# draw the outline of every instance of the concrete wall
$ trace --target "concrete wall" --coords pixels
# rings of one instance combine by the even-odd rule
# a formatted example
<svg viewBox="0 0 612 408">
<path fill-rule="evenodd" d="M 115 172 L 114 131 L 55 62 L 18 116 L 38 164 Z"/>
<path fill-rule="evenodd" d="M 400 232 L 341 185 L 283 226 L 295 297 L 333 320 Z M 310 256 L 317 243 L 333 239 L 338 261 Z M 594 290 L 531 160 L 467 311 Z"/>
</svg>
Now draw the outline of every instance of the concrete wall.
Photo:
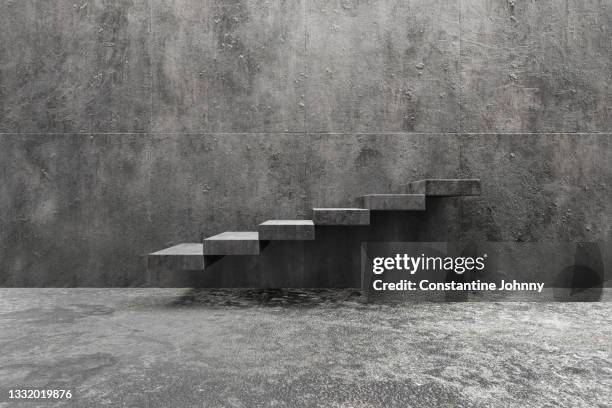
<svg viewBox="0 0 612 408">
<path fill-rule="evenodd" d="M 403 183 L 426 177 L 480 177 L 483 182 L 483 197 L 444 202 L 421 218 L 406 214 L 398 221 L 380 216 L 370 238 L 450 239 L 465 238 L 511 241 L 597 241 L 609 249 L 612 236 L 612 2 L 601 0 L 340 0 L 199 1 L 193 0 L 50 1 L 25 0 L 0 3 L 0 286 L 123 286 L 144 284 L 147 252 L 228 230 L 252 229 L 264 219 L 308 217 L 310 207 L 347 205 L 359 194 L 398 191 Z"/>
</svg>

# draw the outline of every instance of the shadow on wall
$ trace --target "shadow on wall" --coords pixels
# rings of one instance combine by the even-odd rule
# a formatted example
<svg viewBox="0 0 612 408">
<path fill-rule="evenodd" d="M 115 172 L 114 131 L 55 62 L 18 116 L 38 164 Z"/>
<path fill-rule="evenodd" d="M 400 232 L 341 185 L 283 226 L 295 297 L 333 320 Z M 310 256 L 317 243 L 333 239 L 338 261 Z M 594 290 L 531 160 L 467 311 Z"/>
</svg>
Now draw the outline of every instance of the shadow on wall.
<svg viewBox="0 0 612 408">
<path fill-rule="evenodd" d="M 575 260 L 574 265 L 564 268 L 557 276 L 554 286 L 554 296 L 555 300 L 564 301 L 598 301 L 602 297 L 605 278 L 605 269 L 601 251 L 599 247 L 596 243 L 578 243 L 576 246 Z"/>
<path fill-rule="evenodd" d="M 515 247 L 513 257 L 501 256 L 490 251 L 490 256 L 483 276 L 470 276 L 466 273 L 458 278 L 454 273 L 448 273 L 447 281 L 463 282 L 478 278 L 488 281 L 498 281 L 502 279 L 509 281 L 516 279 L 520 281 L 531 282 L 544 281 L 547 288 L 552 288 L 552 293 L 548 300 L 568 302 L 575 301 L 598 301 L 602 299 L 606 278 L 604 258 L 600 244 L 593 242 L 583 242 L 579 243 L 507 243 L 509 248 Z M 484 250 L 475 243 L 470 243 L 465 246 L 461 256 L 468 256 L 475 257 Z M 449 300 L 467 300 L 458 292 L 450 292 Z M 504 242 L 496 245 L 504 246 Z M 528 246 L 534 246 L 531 251 Z M 490 245 L 495 246 L 495 242 Z"/>
<path fill-rule="evenodd" d="M 368 242 L 363 245 L 362 262 L 363 289 L 368 293 L 370 298 L 380 301 L 406 301 L 417 300 L 450 302 L 461 301 L 599 301 L 603 298 L 606 279 L 603 246 L 597 243 L 543 242 L 473 242 Z M 398 266 L 394 262 L 373 274 L 370 268 L 374 261 L 393 260 L 396 256 L 413 258 L 407 262 L 422 261 L 415 269 Z M 494 288 L 442 290 L 458 284 L 494 284 Z M 403 282 L 417 285 L 414 289 L 393 289 Z M 482 268 L 464 268 L 470 258 L 473 263 L 481 262 Z M 446 288 L 441 287 L 434 290 L 430 287 L 425 290 L 420 286 L 425 281 L 425 286 L 443 283 Z M 393 287 L 382 291 L 383 282 Z M 447 260 L 452 261 L 450 269 L 446 266 Z M 437 268 L 435 259 L 442 260 Z M 462 271 L 452 267 L 456 263 Z"/>
</svg>

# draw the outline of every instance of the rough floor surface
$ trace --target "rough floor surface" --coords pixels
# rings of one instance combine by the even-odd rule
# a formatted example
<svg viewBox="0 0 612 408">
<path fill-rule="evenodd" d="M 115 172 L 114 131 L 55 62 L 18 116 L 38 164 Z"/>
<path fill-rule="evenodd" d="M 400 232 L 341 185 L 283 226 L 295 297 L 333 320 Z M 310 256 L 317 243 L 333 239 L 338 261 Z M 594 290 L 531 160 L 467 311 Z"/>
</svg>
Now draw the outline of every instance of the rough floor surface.
<svg viewBox="0 0 612 408">
<path fill-rule="evenodd" d="M 417 303 L 392 304 L 370 303 L 357 291 L 298 291 L 154 289 L 0 289 L 0 407 L 21 406 L 7 401 L 7 388 L 72 388 L 75 397 L 69 401 L 26 404 L 22 406 L 231 407 L 592 407 L 608 407 L 612 402 L 612 304 L 608 302 L 593 303 Z"/>
</svg>

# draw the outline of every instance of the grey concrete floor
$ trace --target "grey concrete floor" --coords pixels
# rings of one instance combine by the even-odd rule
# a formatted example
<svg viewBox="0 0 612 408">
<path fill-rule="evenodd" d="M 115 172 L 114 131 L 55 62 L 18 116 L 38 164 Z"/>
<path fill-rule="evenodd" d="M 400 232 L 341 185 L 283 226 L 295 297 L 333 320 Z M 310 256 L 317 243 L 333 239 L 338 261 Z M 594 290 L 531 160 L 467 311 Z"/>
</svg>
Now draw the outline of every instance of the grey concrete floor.
<svg viewBox="0 0 612 408">
<path fill-rule="evenodd" d="M 515 302 L 374 304 L 361 301 L 362 296 L 353 291 L 287 291 L 283 292 L 168 289 L 0 289 L 0 406 L 251 407 L 265 406 L 288 407 L 611 407 L 612 403 L 612 303 L 535 303 Z M 73 399 L 61 402 L 34 402 L 22 405 L 7 400 L 9 388 L 60 388 L 73 390 Z"/>
</svg>

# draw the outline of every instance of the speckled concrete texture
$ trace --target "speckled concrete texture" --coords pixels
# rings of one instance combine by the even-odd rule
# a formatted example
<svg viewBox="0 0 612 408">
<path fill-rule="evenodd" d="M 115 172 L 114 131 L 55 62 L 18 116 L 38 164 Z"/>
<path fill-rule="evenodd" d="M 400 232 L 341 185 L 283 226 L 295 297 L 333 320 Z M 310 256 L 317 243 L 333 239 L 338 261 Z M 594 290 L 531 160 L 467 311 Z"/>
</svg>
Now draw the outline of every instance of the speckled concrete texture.
<svg viewBox="0 0 612 408">
<path fill-rule="evenodd" d="M 6 182 L 0 184 L 1 221 L 4 233 L 0 235 L 0 284 L 12 286 L 120 286 L 145 284 L 146 254 L 183 242 L 198 242 L 202 233 L 208 236 L 230 230 L 256 230 L 258 224 L 268 219 L 310 218 L 312 207 L 353 206 L 358 195 L 399 191 L 411 180 L 438 177 L 481 177 L 483 196 L 428 200 L 427 211 L 419 214 L 372 213 L 370 228 L 327 227 L 308 248 L 314 260 L 325 260 L 310 273 L 321 276 L 355 265 L 354 276 L 359 276 L 359 241 L 445 240 L 536 241 L 597 241 L 610 254 L 612 235 L 610 199 L 612 135 L 437 135 L 433 134 L 313 135 L 298 137 L 291 135 L 150 135 L 131 135 L 0 135 L 0 170 Z M 248 263 L 231 261 L 232 267 L 248 271 Z M 296 269 L 292 262 L 279 271 L 281 275 Z"/>
<path fill-rule="evenodd" d="M 305 101 L 306 113 L 306 130 L 315 132 L 380 131 L 452 132 L 460 131 L 459 81 L 460 23 L 459 2 L 455 0 L 416 1 L 380 0 L 357 1 L 353 0 L 321 1 L 307 1 L 306 47 L 308 76 Z"/>
<path fill-rule="evenodd" d="M 161 135 L 15 135 L 0 135 L 0 173 L 8 181 L 0 184 L 1 221 L 4 233 L 0 235 L 0 281 L 3 286 L 124 286 L 144 283 L 147 254 L 180 242 L 198 242 L 202 233 L 209 236 L 226 231 L 256 230 L 258 224 L 269 219 L 309 218 L 311 207 L 353 205 L 356 196 L 374 192 L 399 191 L 403 184 L 421 174 L 431 177 L 458 173 L 459 145 L 455 139 L 430 135 L 310 135 L 299 137 L 287 134 Z M 423 219 L 418 225 L 441 224 L 436 228 L 446 230 L 444 217 Z M 380 215 L 391 229 L 398 229 L 403 222 Z M 102 265 L 114 265 L 111 272 Z"/>
<path fill-rule="evenodd" d="M 152 130 L 164 132 L 298 132 L 304 130 L 305 51 L 304 46 L 304 2 L 300 0 L 276 0 L 263 2 L 251 0 L 214 0 L 210 1 L 188 0 L 163 1 L 150 0 L 152 11 L 151 21 L 153 74 L 152 113 Z"/>
<path fill-rule="evenodd" d="M 461 2 L 461 112 L 462 130 L 468 132 L 599 132 L 612 130 L 612 4 L 607 1 L 590 0 L 576 1 L 471 0 Z"/>
<path fill-rule="evenodd" d="M 598 132 L 611 131 L 612 63 L 612 6 L 606 1 L 448 0 L 427 1 L 369 0 L 302 1 L 296 0 L 251 1 L 145 0 L 53 2 L 28 0 L 4 2 L 0 7 L 2 42 L 0 49 L 0 132 L 255 132 L 375 132 L 392 131 L 425 132 Z"/>
<path fill-rule="evenodd" d="M 44 406 L 219 407 L 518 407 L 607 407 L 612 399 L 611 303 L 425 303 L 383 304 L 363 302 L 357 291 L 198 291 L 179 289 L 1 289 L 0 294 L 0 378 L 2 407 L 22 406 L 7 402 L 7 388 L 72 388 L 75 399 Z"/>
<path fill-rule="evenodd" d="M 149 40 L 149 0 L 87 1 L 70 1 L 62 0 L 50 2 L 33 0 L 20 1 L 3 1 L 0 5 L 0 132 L 142 132 L 150 130 L 151 92 Z"/>
<path fill-rule="evenodd" d="M 305 1 L 301 0 L 183 0 L 60 1 L 23 0 L 0 3 L 0 286 L 143 286 L 147 254 L 183 242 L 191 242 L 229 230 L 253 230 L 266 219 L 309 219 L 311 207 L 352 207 L 359 195 L 404 192 L 407 183 L 423 178 L 482 178 L 482 196 L 428 202 L 424 215 L 372 214 L 374 227 L 366 234 L 337 229 L 332 234 L 319 234 L 312 251 L 297 249 L 295 259 L 330 258 L 345 237 L 353 235 L 378 241 L 403 239 L 454 240 L 461 238 L 497 241 L 594 241 L 612 249 L 611 207 L 612 7 L 607 1 L 449 0 L 422 1 L 376 0 Z M 335 261 L 312 266 L 319 277 L 344 268 L 340 264 L 359 263 L 349 251 Z"/>
<path fill-rule="evenodd" d="M 461 157 L 462 174 L 482 177 L 482 196 L 466 198 L 463 202 L 463 231 L 466 238 L 496 241 L 560 241 L 564 242 L 597 241 L 612 241 L 612 134 L 575 134 L 553 135 L 514 134 L 510 135 L 468 135 L 462 138 Z"/>
</svg>

